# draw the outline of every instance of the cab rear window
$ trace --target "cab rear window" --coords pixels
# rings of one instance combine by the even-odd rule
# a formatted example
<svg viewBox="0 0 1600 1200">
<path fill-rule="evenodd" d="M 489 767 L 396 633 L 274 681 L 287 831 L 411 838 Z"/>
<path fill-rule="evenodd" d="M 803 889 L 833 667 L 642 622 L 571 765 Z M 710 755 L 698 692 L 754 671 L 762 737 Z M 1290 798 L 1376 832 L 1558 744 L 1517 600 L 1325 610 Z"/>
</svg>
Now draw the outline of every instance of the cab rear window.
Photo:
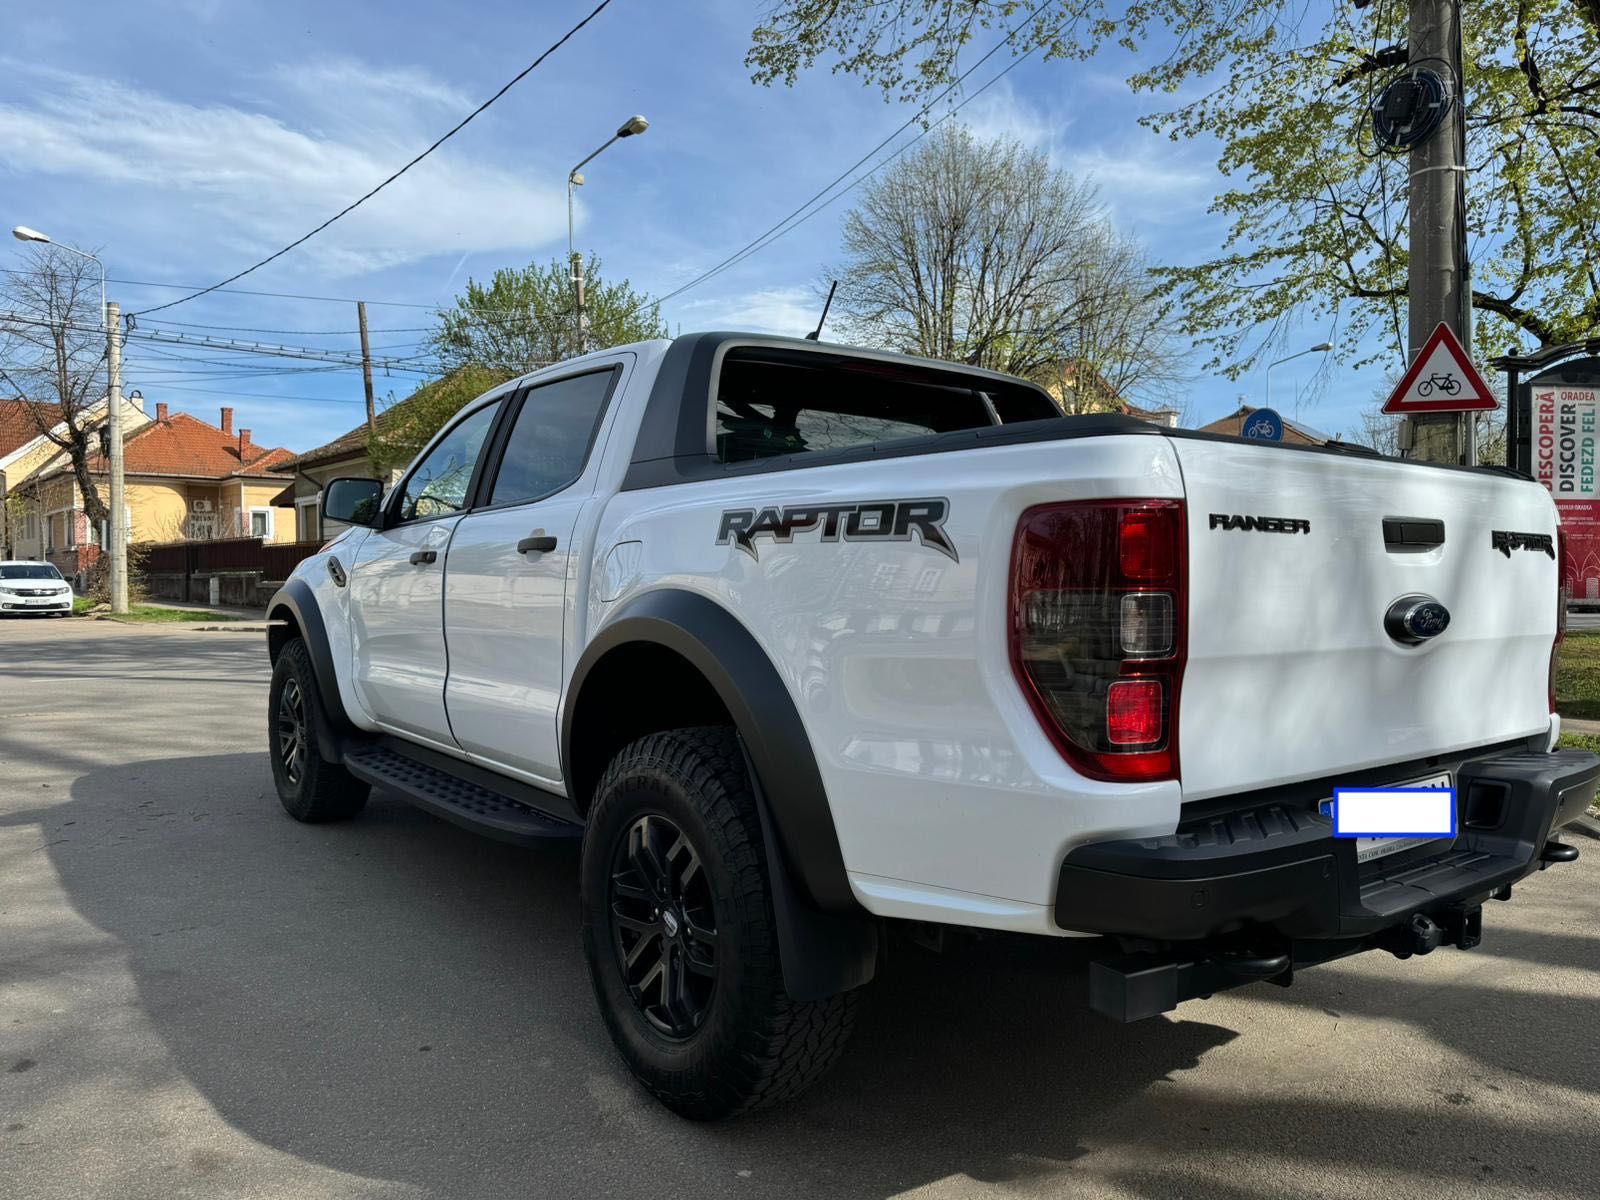
<svg viewBox="0 0 1600 1200">
<path fill-rule="evenodd" d="M 798 454 L 834 451 L 943 433 L 1060 416 L 1060 412 L 1044 392 L 1022 383 L 892 362 L 743 347 L 727 353 L 717 382 L 714 433 L 717 459 L 727 464 Z"/>
</svg>

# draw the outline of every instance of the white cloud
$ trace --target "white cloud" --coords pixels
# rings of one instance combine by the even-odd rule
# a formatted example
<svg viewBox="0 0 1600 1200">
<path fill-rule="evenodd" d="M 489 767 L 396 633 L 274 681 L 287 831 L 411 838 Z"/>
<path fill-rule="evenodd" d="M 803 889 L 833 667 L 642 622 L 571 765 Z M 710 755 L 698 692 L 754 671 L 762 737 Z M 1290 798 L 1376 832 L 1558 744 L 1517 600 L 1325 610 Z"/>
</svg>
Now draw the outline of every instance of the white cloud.
<svg viewBox="0 0 1600 1200">
<path fill-rule="evenodd" d="M 965 124 L 975 136 L 987 140 L 1003 137 L 1014 138 L 1030 148 L 1052 154 L 1061 135 L 1071 123 L 1069 119 L 1055 119 L 1021 97 L 1008 80 L 1002 79 L 997 85 L 988 89 L 965 106 L 952 120 Z"/>
<path fill-rule="evenodd" d="M 1056 163 L 1079 178 L 1094 182 L 1114 219 L 1121 227 L 1183 225 L 1192 230 L 1215 221 L 1214 217 L 1196 211 L 1206 197 L 1216 194 L 1225 183 L 1210 159 L 1210 150 L 1175 145 L 1140 131 L 1112 149 L 1101 146 L 1076 149 L 1058 158 Z"/>
<path fill-rule="evenodd" d="M 481 101 L 415 67 L 380 67 L 347 57 L 326 57 L 277 66 L 269 71 L 266 77 L 316 109 L 327 109 L 329 115 L 350 117 L 352 103 L 366 107 L 376 114 L 404 119 L 411 112 L 422 107 L 441 108 L 456 119 L 475 109 Z M 329 97 L 338 97 L 337 104 L 329 105 Z M 442 129 L 454 121 L 441 124 Z"/>
<path fill-rule="evenodd" d="M 1125 227 L 1193 222 L 1195 198 L 1213 194 L 1222 186 L 1210 145 L 1177 145 L 1137 127 L 1108 143 L 1091 142 L 1089 128 L 1074 123 L 1071 113 L 1044 109 L 1018 93 L 1008 80 L 1003 80 L 964 107 L 956 117 L 981 138 L 1012 137 L 1032 149 L 1044 152 L 1055 166 L 1097 185 L 1112 218 Z M 1125 96 L 1128 89 L 1118 80 L 1118 87 Z"/>
<path fill-rule="evenodd" d="M 814 328 L 821 309 L 821 300 L 806 286 L 790 286 L 759 290 L 722 297 L 710 297 L 676 305 L 671 317 L 674 330 L 680 321 L 686 331 L 722 329 L 801 336 Z"/>
<path fill-rule="evenodd" d="M 351 60 L 328 60 L 275 73 L 296 104 L 294 122 L 232 105 L 193 105 L 137 89 L 62 72 L 21 68 L 38 81 L 25 100 L 0 103 L 0 170 L 63 177 L 89 188 L 116 189 L 126 219 L 146 223 L 143 233 L 201 261 L 249 257 L 286 244 L 367 191 L 436 137 L 447 122 L 440 110 L 465 111 L 460 94 L 414 70 L 367 70 Z M 565 228 L 564 191 L 446 147 L 297 253 L 303 261 L 332 275 L 351 275 L 441 254 L 524 249 L 558 238 Z"/>
</svg>

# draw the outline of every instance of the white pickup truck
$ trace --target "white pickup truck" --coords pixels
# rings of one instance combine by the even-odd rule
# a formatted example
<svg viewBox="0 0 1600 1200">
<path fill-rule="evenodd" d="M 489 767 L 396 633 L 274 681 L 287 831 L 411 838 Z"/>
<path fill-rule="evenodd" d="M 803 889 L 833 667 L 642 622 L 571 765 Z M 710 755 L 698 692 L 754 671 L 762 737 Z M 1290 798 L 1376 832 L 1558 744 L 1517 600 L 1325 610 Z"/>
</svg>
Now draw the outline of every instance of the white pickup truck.
<svg viewBox="0 0 1600 1200">
<path fill-rule="evenodd" d="M 1588 807 L 1600 775 L 1596 755 L 1553 750 L 1559 727 L 1549 683 L 1562 626 L 1556 509 L 1541 487 L 1498 470 L 1423 466 L 1345 449 L 1260 444 L 1104 416 L 1062 417 L 1046 392 L 1011 376 L 812 342 L 719 332 L 624 346 L 522 377 L 465 406 L 386 496 L 374 480 L 338 480 L 324 491 L 325 516 L 353 525 L 300 566 L 271 604 L 270 754 L 283 806 L 303 822 L 352 817 L 375 786 L 483 833 L 514 841 L 580 836 L 583 937 L 596 995 L 615 1044 L 645 1087 L 684 1116 L 718 1118 L 797 1094 L 840 1053 L 887 920 L 1097 940 L 1089 970 L 1089 1004 L 1126 1021 L 1252 980 L 1288 983 L 1302 967 L 1374 948 L 1404 956 L 1479 942 L 1483 907 L 1533 870 L 1577 857 L 1556 832 Z M 1327 808 L 1336 788 L 1449 787 L 1452 835 L 1336 837 Z"/>
</svg>

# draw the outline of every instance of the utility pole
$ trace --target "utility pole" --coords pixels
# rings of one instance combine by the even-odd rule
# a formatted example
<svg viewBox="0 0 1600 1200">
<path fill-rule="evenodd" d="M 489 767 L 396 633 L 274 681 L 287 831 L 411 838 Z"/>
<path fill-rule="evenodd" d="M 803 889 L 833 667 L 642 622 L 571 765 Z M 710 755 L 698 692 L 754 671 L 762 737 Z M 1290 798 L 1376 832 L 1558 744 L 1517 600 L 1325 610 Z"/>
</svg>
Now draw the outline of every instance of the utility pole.
<svg viewBox="0 0 1600 1200">
<path fill-rule="evenodd" d="M 375 404 L 367 321 L 364 301 L 357 301 L 358 318 L 366 409 L 369 437 L 376 437 Z"/>
<path fill-rule="evenodd" d="M 588 318 L 585 297 L 585 283 L 581 253 L 573 252 L 571 256 L 571 280 L 573 284 L 576 322 L 576 354 L 580 356 L 586 353 Z"/>
<path fill-rule="evenodd" d="M 1439 323 L 1446 323 L 1471 353 L 1471 308 L 1465 249 L 1464 95 L 1462 85 L 1462 50 L 1459 0 L 1411 0 L 1407 61 L 1415 68 L 1430 67 L 1445 78 L 1454 99 L 1444 125 L 1410 151 L 1409 224 L 1410 228 L 1408 362 L 1414 358 Z M 1442 412 L 1410 415 L 1412 455 L 1427 462 L 1472 463 L 1475 457 L 1470 413 Z"/>
<path fill-rule="evenodd" d="M 105 304 L 108 373 L 107 418 L 110 477 L 108 535 L 110 601 L 113 614 L 124 614 L 128 612 L 127 546 L 126 510 L 124 495 L 124 455 L 123 451 L 120 306 L 113 301 Z"/>
</svg>

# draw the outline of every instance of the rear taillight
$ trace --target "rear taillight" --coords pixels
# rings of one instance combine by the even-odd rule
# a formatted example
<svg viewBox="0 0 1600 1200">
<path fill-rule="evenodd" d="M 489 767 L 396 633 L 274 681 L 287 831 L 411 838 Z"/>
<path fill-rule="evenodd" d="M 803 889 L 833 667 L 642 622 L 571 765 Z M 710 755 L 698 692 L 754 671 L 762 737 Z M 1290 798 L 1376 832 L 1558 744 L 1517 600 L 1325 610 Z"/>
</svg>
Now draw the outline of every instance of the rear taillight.
<svg viewBox="0 0 1600 1200">
<path fill-rule="evenodd" d="M 1556 687 L 1556 677 L 1558 653 L 1566 632 L 1569 589 L 1567 577 L 1568 563 L 1567 536 L 1564 529 L 1558 525 L 1556 537 L 1557 541 L 1557 602 L 1556 629 L 1550 657 L 1547 680 L 1549 711 L 1553 713 L 1557 712 Z"/>
<path fill-rule="evenodd" d="M 1117 782 L 1178 777 L 1177 713 L 1186 642 L 1185 518 L 1182 502 L 1169 500 L 1110 500 L 1039 505 L 1022 513 L 1013 546 L 1009 619 L 1012 668 L 1038 719 L 1064 757 L 1084 775 Z"/>
</svg>

